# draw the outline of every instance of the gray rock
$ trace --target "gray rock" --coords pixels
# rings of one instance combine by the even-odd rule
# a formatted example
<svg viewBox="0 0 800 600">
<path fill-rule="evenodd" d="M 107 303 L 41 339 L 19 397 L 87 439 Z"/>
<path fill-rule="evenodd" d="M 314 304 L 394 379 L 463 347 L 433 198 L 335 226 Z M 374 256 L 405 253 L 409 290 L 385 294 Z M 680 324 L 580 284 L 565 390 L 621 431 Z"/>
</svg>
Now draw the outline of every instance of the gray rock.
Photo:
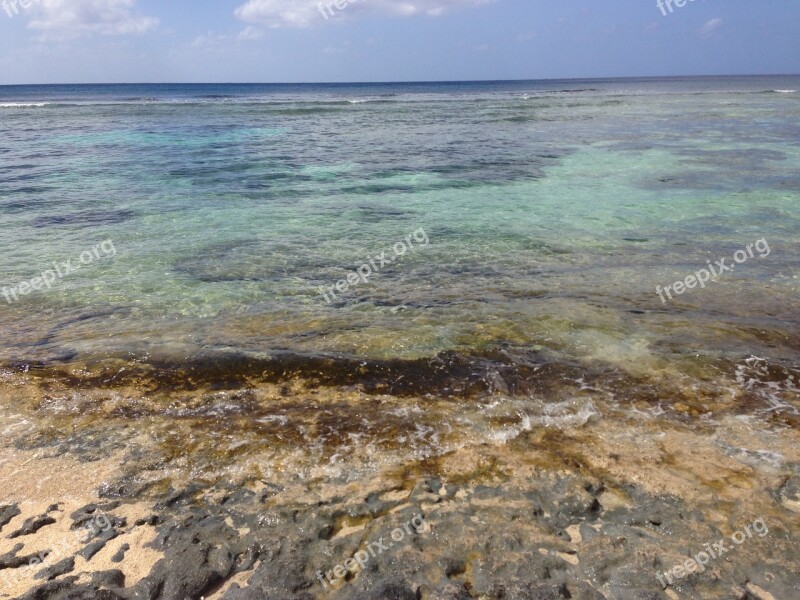
<svg viewBox="0 0 800 600">
<path fill-rule="evenodd" d="M 74 571 L 75 561 L 74 557 L 68 557 L 49 567 L 43 569 L 34 575 L 34 579 L 44 579 L 50 581 L 62 575 Z"/>
<path fill-rule="evenodd" d="M 15 517 L 21 514 L 21 512 L 17 504 L 13 504 L 7 505 L 0 506 L 0 531 Z"/>
</svg>

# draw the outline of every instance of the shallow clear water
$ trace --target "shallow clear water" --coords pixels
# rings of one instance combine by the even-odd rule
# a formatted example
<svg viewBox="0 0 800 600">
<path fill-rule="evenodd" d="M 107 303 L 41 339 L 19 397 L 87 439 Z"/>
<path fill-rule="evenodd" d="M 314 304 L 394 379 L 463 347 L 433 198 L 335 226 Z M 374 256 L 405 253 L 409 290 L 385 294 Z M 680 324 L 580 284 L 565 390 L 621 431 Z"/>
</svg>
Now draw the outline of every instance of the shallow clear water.
<svg viewBox="0 0 800 600">
<path fill-rule="evenodd" d="M 495 363 L 498 351 L 517 367 L 529 360 L 622 372 L 628 377 L 688 376 L 688 386 L 718 377 L 711 364 L 732 381 L 746 360 L 757 355 L 781 370 L 797 365 L 799 308 L 800 92 L 800 77 L 735 78 L 496 83 L 272 86 L 29 86 L 0 88 L 0 287 L 11 288 L 110 240 L 115 254 L 98 251 L 81 269 L 0 307 L 0 361 L 16 368 L 103 365 L 106 360 L 176 366 L 213 362 L 222 356 L 256 360 L 243 370 L 292 357 L 336 359 L 348 384 L 357 384 L 359 360 L 380 370 L 385 361 L 427 359 L 449 352 Z M 656 291 L 690 274 L 763 238 L 770 247 L 712 281 L 663 304 Z M 426 241 L 329 302 L 321 294 L 367 261 L 415 232 Z M 430 378 L 430 393 L 448 392 L 453 380 L 470 380 L 456 369 L 446 383 Z M 299 364 L 292 373 L 312 377 L 317 367 Z"/>
<path fill-rule="evenodd" d="M 412 572 L 424 580 L 409 597 L 600 597 L 655 597 L 663 592 L 656 573 L 759 517 L 771 531 L 675 590 L 693 597 L 795 597 L 800 415 L 800 222 L 800 77 L 609 81 L 307 86 L 49 86 L 0 88 L 0 518 L 19 503 L 24 509 L 4 531 L 6 558 L 53 547 L 50 527 L 18 544 L 8 531 L 60 506 L 64 531 L 94 496 L 124 501 L 129 522 L 164 527 L 123 534 L 91 561 L 81 558 L 74 572 L 126 568 L 112 557 L 130 547 L 125 564 L 155 574 L 140 592 L 219 599 L 221 582 L 194 595 L 172 575 L 205 572 L 217 555 L 261 557 L 223 585 L 248 582 L 254 597 L 329 597 L 313 575 L 340 555 L 346 560 L 392 516 L 419 507 L 435 531 L 418 564 L 403 555 L 356 575 L 335 597 L 354 597 L 371 579 Z M 674 284 L 723 259 L 733 268 L 678 295 Z M 287 578 L 291 594 L 260 587 Z M 173 571 L 159 580 L 155 561 Z M 237 530 L 218 536 L 223 521 Z M 47 586 L 72 586 L 64 576 Z"/>
</svg>

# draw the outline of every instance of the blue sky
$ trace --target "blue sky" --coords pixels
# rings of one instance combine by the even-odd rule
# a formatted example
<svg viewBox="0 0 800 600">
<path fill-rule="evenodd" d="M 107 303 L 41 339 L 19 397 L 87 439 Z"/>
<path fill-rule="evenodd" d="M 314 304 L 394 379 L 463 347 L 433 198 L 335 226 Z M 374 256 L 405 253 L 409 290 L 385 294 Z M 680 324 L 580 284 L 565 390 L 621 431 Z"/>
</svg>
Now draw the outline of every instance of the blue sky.
<svg viewBox="0 0 800 600">
<path fill-rule="evenodd" d="M 800 0 L 691 0 L 664 16 L 654 0 L 339 0 L 324 19 L 315 0 L 0 0 L 0 84 L 29 83 L 128 82 L 294 82 L 568 78 L 659 75 L 800 73 Z"/>
</svg>

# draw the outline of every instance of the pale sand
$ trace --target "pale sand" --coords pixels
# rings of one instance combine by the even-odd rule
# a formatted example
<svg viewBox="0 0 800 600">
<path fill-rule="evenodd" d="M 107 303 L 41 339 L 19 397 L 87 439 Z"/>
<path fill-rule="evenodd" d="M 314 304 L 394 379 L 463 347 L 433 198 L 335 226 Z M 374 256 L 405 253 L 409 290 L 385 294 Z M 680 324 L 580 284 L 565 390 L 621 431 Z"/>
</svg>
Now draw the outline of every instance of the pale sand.
<svg viewBox="0 0 800 600">
<path fill-rule="evenodd" d="M 21 512 L 4 527 L 0 539 L 0 556 L 23 544 L 17 556 L 28 556 L 50 551 L 44 563 L 16 569 L 0 570 L 0 598 L 16 597 L 44 581 L 33 577 L 41 570 L 75 554 L 86 545 L 80 538 L 86 534 L 84 530 L 71 531 L 70 513 L 91 503 L 103 502 L 95 492 L 103 483 L 119 475 L 119 457 L 87 464 L 68 457 L 51 458 L 42 456 L 38 451 L 24 452 L 6 447 L 3 451 L 4 460 L 0 466 L 1 504 L 18 503 Z M 161 558 L 161 554 L 144 546 L 156 537 L 155 529 L 148 525 L 134 527 L 135 520 L 151 515 L 148 504 L 122 505 L 111 512 L 116 516 L 128 519 L 123 534 L 110 542 L 89 561 L 77 556 L 74 570 L 69 576 L 80 575 L 80 581 L 89 581 L 92 573 L 115 569 L 121 570 L 125 576 L 126 586 L 133 585 L 149 573 L 155 563 Z M 9 539 L 8 535 L 21 527 L 25 520 L 47 513 L 57 522 L 41 528 L 34 534 Z M 110 559 L 125 542 L 131 547 L 122 562 L 114 563 Z M 57 509 L 47 512 L 56 503 Z"/>
</svg>

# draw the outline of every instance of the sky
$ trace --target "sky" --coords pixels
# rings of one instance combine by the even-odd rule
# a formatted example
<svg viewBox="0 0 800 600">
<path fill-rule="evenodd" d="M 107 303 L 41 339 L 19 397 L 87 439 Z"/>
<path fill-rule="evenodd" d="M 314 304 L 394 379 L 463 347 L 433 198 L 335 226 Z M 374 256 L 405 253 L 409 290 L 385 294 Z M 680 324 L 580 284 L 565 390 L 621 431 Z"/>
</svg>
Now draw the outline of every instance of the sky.
<svg viewBox="0 0 800 600">
<path fill-rule="evenodd" d="M 197 82 L 342 82 L 536 79 L 725 74 L 800 74 L 800 0 L 670 0 L 672 11 L 660 0 L 334 0 L 203 0 L 0 0 L 0 84 L 49 83 Z"/>
</svg>

